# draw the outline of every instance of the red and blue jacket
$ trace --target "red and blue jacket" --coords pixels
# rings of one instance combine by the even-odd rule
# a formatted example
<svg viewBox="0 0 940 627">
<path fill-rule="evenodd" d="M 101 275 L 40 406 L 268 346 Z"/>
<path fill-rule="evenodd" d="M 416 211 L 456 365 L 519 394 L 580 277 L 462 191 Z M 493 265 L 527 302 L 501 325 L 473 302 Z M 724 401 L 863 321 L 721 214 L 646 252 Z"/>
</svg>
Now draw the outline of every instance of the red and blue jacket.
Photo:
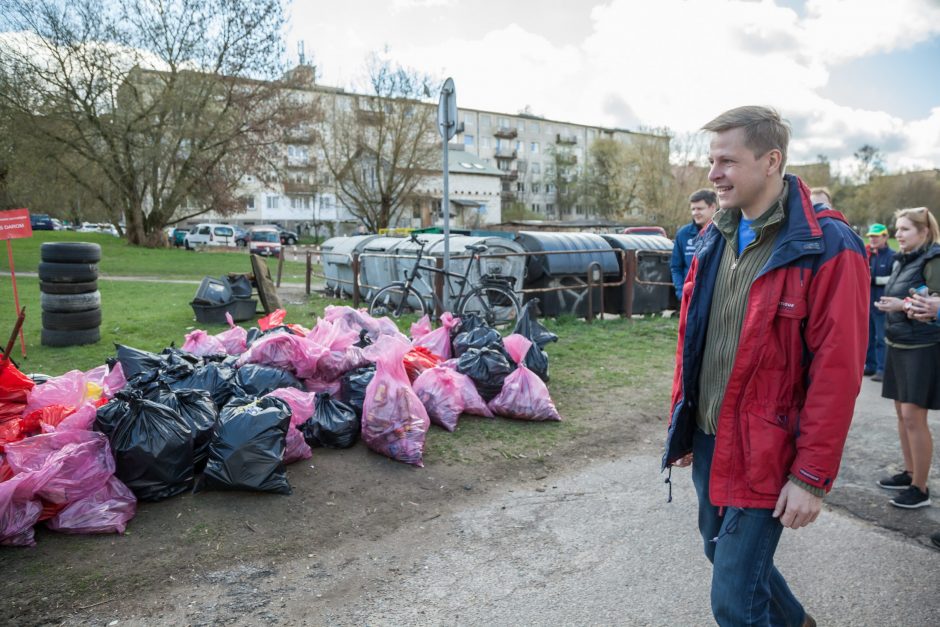
<svg viewBox="0 0 940 627">
<path fill-rule="evenodd" d="M 861 382 L 868 338 L 869 270 L 864 245 L 839 212 L 822 205 L 812 206 L 808 187 L 794 175 L 784 176 L 788 189 L 786 217 L 775 237 L 773 254 L 751 284 L 736 357 L 718 416 L 715 450 L 710 475 L 710 502 L 716 506 L 773 508 L 789 474 L 828 493 L 836 477 Z M 695 430 L 698 383 L 716 277 L 726 240 L 712 224 L 701 235 L 683 291 L 669 427 L 663 460 L 663 470 L 692 451 L 692 438 Z"/>
</svg>

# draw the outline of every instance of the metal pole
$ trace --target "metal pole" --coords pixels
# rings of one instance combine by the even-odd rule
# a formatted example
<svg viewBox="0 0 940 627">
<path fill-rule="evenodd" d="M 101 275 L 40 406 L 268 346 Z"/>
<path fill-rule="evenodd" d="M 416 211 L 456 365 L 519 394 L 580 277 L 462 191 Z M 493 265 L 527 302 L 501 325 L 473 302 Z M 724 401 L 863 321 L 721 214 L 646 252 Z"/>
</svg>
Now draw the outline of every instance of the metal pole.
<svg viewBox="0 0 940 627">
<path fill-rule="evenodd" d="M 351 267 L 353 278 L 352 294 L 353 306 L 354 309 L 358 309 L 360 302 L 360 285 L 359 281 L 360 261 L 359 253 L 353 253 L 352 258 Z"/>
<path fill-rule="evenodd" d="M 443 199 L 442 204 L 444 227 L 444 253 L 443 262 L 445 271 L 449 270 L 450 251 L 449 240 L 450 231 L 449 220 L 449 155 L 448 144 L 449 140 L 445 134 L 443 141 Z"/>
</svg>

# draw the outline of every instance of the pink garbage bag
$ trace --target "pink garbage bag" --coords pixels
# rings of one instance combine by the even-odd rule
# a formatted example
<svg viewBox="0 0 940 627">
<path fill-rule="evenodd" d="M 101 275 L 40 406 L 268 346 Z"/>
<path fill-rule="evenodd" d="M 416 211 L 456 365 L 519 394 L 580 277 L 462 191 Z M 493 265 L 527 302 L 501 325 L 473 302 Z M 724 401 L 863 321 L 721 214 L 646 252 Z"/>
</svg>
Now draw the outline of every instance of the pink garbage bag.
<svg viewBox="0 0 940 627">
<path fill-rule="evenodd" d="M 72 370 L 58 377 L 51 378 L 43 384 L 35 386 L 30 392 L 24 414 L 28 414 L 34 411 L 50 405 L 61 405 L 71 407 L 78 407 L 85 401 L 86 393 L 86 378 L 84 373 L 78 370 Z"/>
<path fill-rule="evenodd" d="M 239 367 L 249 363 L 271 366 L 296 374 L 299 368 L 309 368 L 308 361 L 312 358 L 308 353 L 305 339 L 287 332 L 276 332 L 262 337 L 255 341 L 248 350 L 241 355 L 235 364 Z"/>
<path fill-rule="evenodd" d="M 374 318 L 364 311 L 357 310 L 347 306 L 327 306 L 324 311 L 324 321 L 335 322 L 340 319 L 345 320 L 349 326 L 358 332 L 361 329 L 366 331 L 370 339 L 374 342 L 382 335 L 391 335 L 407 341 L 405 337 L 398 329 L 397 325 L 389 317 Z"/>
<path fill-rule="evenodd" d="M 429 315 L 425 314 L 416 322 L 411 325 L 410 330 L 410 335 L 413 343 L 414 342 L 432 331 L 432 326 Z"/>
<path fill-rule="evenodd" d="M 330 381 L 325 381 L 318 378 L 309 378 L 302 380 L 305 390 L 313 394 L 325 392 L 328 393 L 332 396 L 338 395 L 340 390 L 342 381 L 338 379 Z"/>
<path fill-rule="evenodd" d="M 113 368 L 111 368 L 104 380 L 105 397 L 109 399 L 126 386 L 127 382 L 123 372 L 122 366 L 120 362 L 116 362 Z"/>
<path fill-rule="evenodd" d="M 444 312 L 441 317 L 441 327 L 413 341 L 415 347 L 422 346 L 427 348 L 433 353 L 443 360 L 448 360 L 451 356 L 451 342 L 450 335 L 453 328 L 460 323 L 460 319 L 454 316 L 449 312 Z"/>
<path fill-rule="evenodd" d="M 230 328 L 227 330 L 215 335 L 215 338 L 219 340 L 229 355 L 240 355 L 246 350 L 247 336 L 247 330 L 239 326 L 235 325 L 233 318 L 230 313 L 226 312 L 225 316 Z"/>
<path fill-rule="evenodd" d="M 365 357 L 376 362 L 376 373 L 366 388 L 361 429 L 362 438 L 370 449 L 396 460 L 423 467 L 423 452 L 430 421 L 426 410 L 412 389 L 403 364 L 403 356 L 412 349 L 410 343 L 393 336 L 380 336 L 376 343 L 364 349 Z"/>
<path fill-rule="evenodd" d="M 346 320 L 340 319 L 332 323 L 325 320 L 319 320 L 307 339 L 321 350 L 318 356 L 315 371 L 309 375 L 303 374 L 297 375 L 302 377 L 309 376 L 325 381 L 330 381 L 338 379 L 346 372 L 366 363 L 360 349 L 353 345 L 359 341 L 359 332 L 350 326 Z"/>
<path fill-rule="evenodd" d="M 420 374 L 413 384 L 414 391 L 423 404 L 432 423 L 439 425 L 449 431 L 454 431 L 461 413 L 473 414 L 488 417 L 493 417 L 485 402 L 479 394 L 472 380 L 465 375 L 442 365 L 426 370 Z"/>
<path fill-rule="evenodd" d="M 315 394 L 304 392 L 295 388 L 279 388 L 266 395 L 282 399 L 291 407 L 291 418 L 286 440 L 286 448 L 284 456 L 284 463 L 289 464 L 312 457 L 312 450 L 305 440 L 302 434 L 296 427 L 311 417 L 314 411 L 315 399 Z"/>
<path fill-rule="evenodd" d="M 46 526 L 52 530 L 64 533 L 83 534 L 124 533 L 128 521 L 133 518 L 136 512 L 136 498 L 129 488 L 116 477 L 112 475 L 99 487 L 69 504 L 46 522 Z"/>
<path fill-rule="evenodd" d="M 560 421 L 561 417 L 556 409 L 545 384 L 539 377 L 524 365 L 525 356 L 531 346 L 532 342 L 520 334 L 512 334 L 504 339 L 504 347 L 519 367 L 505 378 L 500 393 L 488 402 L 488 407 L 494 414 L 511 418 L 536 421 Z"/>
<path fill-rule="evenodd" d="M 216 336 L 210 335 L 204 330 L 197 329 L 185 335 L 185 341 L 181 348 L 183 350 L 200 357 L 208 355 L 227 354 L 225 347 L 221 341 Z"/>
<path fill-rule="evenodd" d="M 0 545 L 17 546 L 35 546 L 33 526 L 38 522 L 43 509 L 41 501 L 35 497 L 32 478 L 27 475 L 20 475 L 0 483 Z"/>
</svg>

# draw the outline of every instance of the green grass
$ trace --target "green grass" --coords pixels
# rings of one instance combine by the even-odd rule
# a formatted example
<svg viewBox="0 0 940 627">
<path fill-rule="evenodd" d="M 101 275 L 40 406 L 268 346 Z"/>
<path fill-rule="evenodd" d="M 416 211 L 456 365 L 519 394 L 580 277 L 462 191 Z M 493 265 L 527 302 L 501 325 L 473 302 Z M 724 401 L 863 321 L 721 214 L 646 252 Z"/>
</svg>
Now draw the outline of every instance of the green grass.
<svg viewBox="0 0 940 627">
<path fill-rule="evenodd" d="M 200 279 L 205 276 L 219 276 L 229 273 L 250 273 L 251 269 L 249 258 L 244 249 L 237 251 L 207 249 L 196 252 L 173 248 L 163 249 L 151 249 L 129 245 L 125 240 L 105 234 L 64 231 L 36 231 L 31 238 L 12 240 L 15 269 L 21 272 L 36 272 L 40 261 L 40 245 L 45 242 L 78 241 L 98 243 L 102 249 L 102 259 L 98 267 L 102 276 L 128 276 L 165 277 L 177 279 Z M 285 261 L 282 277 L 282 282 L 304 282 L 305 263 Z M 7 251 L 3 249 L 0 253 L 0 270 L 9 270 Z M 270 260 L 269 265 L 272 277 L 276 277 L 277 260 Z"/>
</svg>

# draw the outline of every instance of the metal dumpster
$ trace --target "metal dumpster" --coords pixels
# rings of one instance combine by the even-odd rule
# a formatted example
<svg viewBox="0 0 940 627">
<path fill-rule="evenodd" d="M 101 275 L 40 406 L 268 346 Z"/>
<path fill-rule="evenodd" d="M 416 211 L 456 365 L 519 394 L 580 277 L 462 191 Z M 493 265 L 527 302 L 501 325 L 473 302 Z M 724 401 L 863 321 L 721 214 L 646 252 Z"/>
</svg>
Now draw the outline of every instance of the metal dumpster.
<svg viewBox="0 0 940 627">
<path fill-rule="evenodd" d="M 360 260 L 360 295 L 368 301 L 376 291 L 401 278 L 397 271 L 397 264 L 394 256 L 385 257 L 381 255 L 394 255 L 396 247 L 407 239 L 399 237 L 379 236 L 363 244 Z"/>
<path fill-rule="evenodd" d="M 525 289 L 563 288 L 550 291 L 526 294 L 526 300 L 536 297 L 540 300 L 540 315 L 552 317 L 564 314 L 571 314 L 581 317 L 587 315 L 588 285 L 587 268 L 593 262 L 599 262 L 604 281 L 618 281 L 621 271 L 617 256 L 610 244 L 602 236 L 591 233 L 566 233 L 521 231 L 515 240 L 529 253 L 565 251 L 561 254 L 533 255 L 528 258 L 526 270 Z M 594 302 L 599 304 L 600 292 L 599 287 L 593 296 Z"/>
<path fill-rule="evenodd" d="M 334 237 L 327 240 L 321 245 L 323 270 L 326 277 L 326 287 L 332 293 L 341 298 L 352 297 L 353 278 L 352 259 L 353 253 L 362 253 L 365 246 L 369 242 L 379 237 L 378 235 L 359 235 L 353 236 Z"/>
<path fill-rule="evenodd" d="M 636 251 L 637 263 L 635 280 L 633 286 L 633 302 L 632 313 L 641 314 L 661 312 L 666 309 L 674 309 L 676 305 L 669 264 L 673 245 L 673 241 L 663 236 L 630 234 L 605 234 L 601 236 L 615 249 Z M 610 313 L 624 313 L 625 309 L 623 286 L 605 288 L 605 310 Z M 649 284 L 653 282 L 661 284 Z"/>
</svg>

